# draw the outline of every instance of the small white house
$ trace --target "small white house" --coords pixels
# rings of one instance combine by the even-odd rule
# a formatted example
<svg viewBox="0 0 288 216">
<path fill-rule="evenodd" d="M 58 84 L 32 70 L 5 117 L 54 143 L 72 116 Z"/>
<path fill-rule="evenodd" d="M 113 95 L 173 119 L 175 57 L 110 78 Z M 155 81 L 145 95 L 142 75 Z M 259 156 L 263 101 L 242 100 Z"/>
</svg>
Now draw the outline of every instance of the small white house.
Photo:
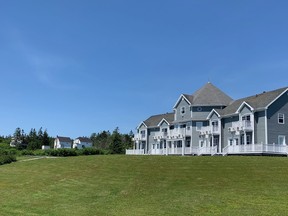
<svg viewBox="0 0 288 216">
<path fill-rule="evenodd" d="M 54 141 L 54 149 L 65 148 L 71 148 L 72 144 L 72 140 L 68 137 L 63 137 L 57 136 Z"/>
<path fill-rule="evenodd" d="M 76 138 L 73 142 L 73 148 L 75 148 L 79 149 L 92 147 L 92 140 L 86 137 L 80 137 Z"/>
</svg>

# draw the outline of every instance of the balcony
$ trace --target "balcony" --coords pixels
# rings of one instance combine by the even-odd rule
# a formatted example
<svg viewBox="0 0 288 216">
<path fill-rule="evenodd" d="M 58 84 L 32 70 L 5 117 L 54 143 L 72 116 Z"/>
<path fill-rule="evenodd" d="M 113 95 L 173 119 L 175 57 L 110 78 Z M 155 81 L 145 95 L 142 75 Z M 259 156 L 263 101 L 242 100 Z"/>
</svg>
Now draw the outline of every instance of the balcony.
<svg viewBox="0 0 288 216">
<path fill-rule="evenodd" d="M 143 141 L 147 140 L 147 138 L 146 134 L 135 134 L 134 139 L 133 137 L 133 141 Z"/>
<path fill-rule="evenodd" d="M 243 121 L 232 122 L 232 126 L 230 128 L 229 126 L 229 130 L 230 132 L 237 131 L 253 131 L 253 125 L 251 121 L 247 120 L 243 120 Z"/>
<path fill-rule="evenodd" d="M 204 126 L 206 127 L 201 127 L 201 130 L 199 131 L 200 135 L 209 135 L 207 134 L 219 135 L 221 131 L 220 132 L 220 127 L 218 126 Z"/>
<path fill-rule="evenodd" d="M 154 134 L 153 139 L 166 139 L 168 135 L 168 132 L 164 132 L 160 131 L 161 132 L 155 132 L 155 136 Z"/>
</svg>

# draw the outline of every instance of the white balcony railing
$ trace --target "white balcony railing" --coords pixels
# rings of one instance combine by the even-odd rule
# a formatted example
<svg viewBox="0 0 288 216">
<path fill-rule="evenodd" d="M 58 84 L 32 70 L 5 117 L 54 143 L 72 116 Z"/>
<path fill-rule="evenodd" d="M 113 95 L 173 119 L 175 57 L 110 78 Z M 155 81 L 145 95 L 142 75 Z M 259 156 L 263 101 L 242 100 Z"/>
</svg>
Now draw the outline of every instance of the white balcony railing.
<svg viewBox="0 0 288 216">
<path fill-rule="evenodd" d="M 204 126 L 206 127 L 202 127 L 200 131 L 199 130 L 200 135 L 215 134 L 220 134 L 220 127 L 218 126 Z"/>
<path fill-rule="evenodd" d="M 243 121 L 232 122 L 232 127 L 228 130 L 233 131 L 240 131 L 244 130 L 245 131 L 249 131 L 253 130 L 253 126 L 251 121 L 247 120 L 243 120 Z"/>
<path fill-rule="evenodd" d="M 147 138 L 146 134 L 135 134 L 133 139 L 134 141 L 138 141 L 141 140 L 139 141 L 143 140 L 143 141 L 147 140 Z"/>
</svg>

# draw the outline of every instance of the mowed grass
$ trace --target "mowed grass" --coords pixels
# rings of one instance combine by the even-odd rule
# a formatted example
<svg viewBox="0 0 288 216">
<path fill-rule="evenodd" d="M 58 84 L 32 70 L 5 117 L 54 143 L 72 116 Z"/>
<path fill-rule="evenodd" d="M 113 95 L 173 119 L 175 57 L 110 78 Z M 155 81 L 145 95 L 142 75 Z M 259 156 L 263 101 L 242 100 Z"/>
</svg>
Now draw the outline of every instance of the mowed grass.
<svg viewBox="0 0 288 216">
<path fill-rule="evenodd" d="M 0 215 L 119 215 L 287 215 L 288 209 L 288 157 L 192 157 L 170 156 L 124 156 L 110 155 L 108 156 L 87 156 L 64 158 L 29 160 L 23 160 L 11 164 L 0 166 L 0 202 L 1 208 Z"/>
</svg>

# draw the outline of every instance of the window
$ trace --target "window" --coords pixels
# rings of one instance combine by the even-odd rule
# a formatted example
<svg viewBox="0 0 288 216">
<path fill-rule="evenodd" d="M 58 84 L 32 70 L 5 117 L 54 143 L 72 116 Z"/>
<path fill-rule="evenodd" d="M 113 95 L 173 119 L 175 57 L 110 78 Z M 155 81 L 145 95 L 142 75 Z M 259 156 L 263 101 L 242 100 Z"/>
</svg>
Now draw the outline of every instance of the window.
<svg viewBox="0 0 288 216">
<path fill-rule="evenodd" d="M 251 144 L 251 136 L 250 135 L 246 135 L 246 144 Z"/>
<path fill-rule="evenodd" d="M 239 139 L 237 137 L 235 140 L 235 145 L 239 145 Z"/>
<path fill-rule="evenodd" d="M 185 113 L 185 107 L 181 107 L 181 115 L 184 115 Z"/>
<path fill-rule="evenodd" d="M 229 139 L 229 145 L 232 146 L 233 144 L 233 139 Z"/>
<path fill-rule="evenodd" d="M 203 122 L 196 122 L 196 131 L 200 131 L 203 125 Z"/>
<path fill-rule="evenodd" d="M 145 133 L 146 135 L 145 130 L 142 130 L 141 133 L 141 137 L 144 138 L 145 138 Z"/>
<path fill-rule="evenodd" d="M 202 107 L 197 107 L 197 111 L 200 112 L 202 111 Z"/>
<path fill-rule="evenodd" d="M 280 113 L 278 113 L 278 124 L 284 124 L 285 123 L 284 118 L 284 114 Z"/>
<path fill-rule="evenodd" d="M 279 135 L 278 138 L 278 144 L 283 145 L 287 144 L 286 143 L 285 136 L 283 135 Z"/>
</svg>

